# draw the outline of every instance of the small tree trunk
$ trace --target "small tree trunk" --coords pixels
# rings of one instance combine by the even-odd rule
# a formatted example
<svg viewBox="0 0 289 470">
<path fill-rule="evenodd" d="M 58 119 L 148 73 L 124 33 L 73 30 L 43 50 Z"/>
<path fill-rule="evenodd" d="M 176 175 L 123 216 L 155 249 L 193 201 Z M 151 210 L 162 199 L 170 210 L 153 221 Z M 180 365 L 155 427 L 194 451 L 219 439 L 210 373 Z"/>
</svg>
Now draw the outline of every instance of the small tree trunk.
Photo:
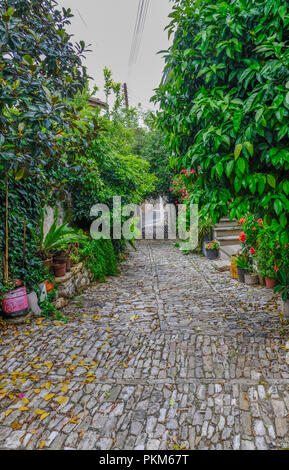
<svg viewBox="0 0 289 470">
<path fill-rule="evenodd" d="M 5 223 L 6 232 L 5 245 L 5 271 L 4 275 L 5 283 L 8 283 L 9 275 L 9 270 L 8 251 L 9 236 L 8 229 L 8 218 L 9 214 L 8 203 L 9 202 L 8 195 L 8 172 L 6 175 L 6 204 Z"/>
<path fill-rule="evenodd" d="M 27 223 L 25 219 L 24 221 L 24 225 L 23 242 L 23 269 L 25 266 L 25 262 L 26 246 L 26 227 Z"/>
</svg>

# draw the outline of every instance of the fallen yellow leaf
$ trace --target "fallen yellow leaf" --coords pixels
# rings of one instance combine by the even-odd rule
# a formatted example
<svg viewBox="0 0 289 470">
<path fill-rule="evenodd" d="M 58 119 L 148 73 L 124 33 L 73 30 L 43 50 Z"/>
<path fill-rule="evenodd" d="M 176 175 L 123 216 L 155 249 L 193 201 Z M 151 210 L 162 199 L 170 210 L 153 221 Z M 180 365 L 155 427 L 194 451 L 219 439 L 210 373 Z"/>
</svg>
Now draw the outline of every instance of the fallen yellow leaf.
<svg viewBox="0 0 289 470">
<path fill-rule="evenodd" d="M 40 421 L 44 420 L 47 416 L 49 416 L 50 413 L 48 412 L 43 413 L 40 417 Z"/>
<path fill-rule="evenodd" d="M 68 398 L 65 396 L 61 396 L 63 397 L 59 397 L 55 400 L 57 400 L 59 404 L 62 404 L 66 402 Z"/>
<path fill-rule="evenodd" d="M 61 392 L 64 393 L 66 393 L 68 390 L 68 385 L 67 384 L 63 384 L 62 389 L 61 387 Z"/>
<path fill-rule="evenodd" d="M 47 401 L 51 399 L 51 398 L 55 396 L 55 394 L 53 393 L 49 393 L 51 394 L 47 394 L 44 398 L 46 402 Z"/>
<path fill-rule="evenodd" d="M 42 449 L 45 445 L 46 447 L 46 440 L 45 442 L 44 440 L 40 442 L 39 448 Z"/>
</svg>

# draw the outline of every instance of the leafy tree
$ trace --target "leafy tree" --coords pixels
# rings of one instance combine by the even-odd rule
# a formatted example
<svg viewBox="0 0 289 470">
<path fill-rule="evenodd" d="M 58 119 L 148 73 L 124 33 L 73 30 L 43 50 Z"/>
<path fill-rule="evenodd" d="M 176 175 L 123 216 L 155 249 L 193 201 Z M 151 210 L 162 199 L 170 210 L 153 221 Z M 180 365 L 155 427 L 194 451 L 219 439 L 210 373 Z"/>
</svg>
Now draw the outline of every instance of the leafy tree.
<svg viewBox="0 0 289 470">
<path fill-rule="evenodd" d="M 0 200 L 4 202 L 0 210 L 1 227 L 5 227 L 5 233 L 1 230 L 0 247 L 4 245 L 3 237 L 5 236 L 5 281 L 8 281 L 8 260 L 12 267 L 17 264 L 17 254 L 19 250 L 19 235 L 10 239 L 10 255 L 8 251 L 9 228 L 10 224 L 9 215 L 16 220 L 29 214 L 29 210 L 22 213 L 21 205 L 11 211 L 10 195 L 13 201 L 30 199 L 38 201 L 43 190 L 37 183 L 43 174 L 43 169 L 59 161 L 65 144 L 63 133 L 69 134 L 76 121 L 71 108 L 71 100 L 77 91 L 83 88 L 86 78 L 86 71 L 80 62 L 86 47 L 82 41 L 74 47 L 70 41 L 70 37 L 64 29 L 72 16 L 70 10 L 57 11 L 57 2 L 53 0 L 2 0 L 0 4 L 0 173 L 1 179 Z M 32 180 L 19 186 L 13 182 L 29 176 Z M 34 218 L 31 222 L 36 224 L 38 220 Z"/>
<path fill-rule="evenodd" d="M 0 97 L 0 169 L 16 171 L 19 178 L 25 172 L 35 173 L 40 168 L 48 164 L 51 158 L 58 159 L 58 152 L 62 131 L 69 132 L 71 121 L 70 99 L 84 86 L 86 75 L 85 69 L 80 62 L 86 47 L 82 41 L 74 47 L 70 41 L 70 37 L 64 29 L 72 16 L 70 10 L 57 11 L 57 2 L 53 0 L 2 0 L 0 7 L 0 82 L 1 86 Z"/>
<path fill-rule="evenodd" d="M 288 127 L 289 105 L 289 6 L 287 0 L 193 0 L 175 0 L 168 31 L 175 36 L 173 44 L 166 53 L 166 63 L 164 79 L 154 98 L 162 106 L 158 118 L 159 125 L 165 132 L 167 145 L 176 154 L 171 159 L 171 165 L 178 171 L 184 168 L 201 166 L 201 173 L 194 189 L 200 189 L 204 195 L 202 206 L 215 222 L 229 211 L 231 217 L 238 217 L 250 211 L 265 216 L 265 222 L 277 221 L 282 242 L 287 243 L 289 239 L 288 224 L 289 202 L 287 197 L 289 193 L 289 140 Z"/>
<path fill-rule="evenodd" d="M 173 173 L 169 166 L 170 154 L 164 142 L 164 135 L 162 131 L 157 128 L 155 121 L 155 115 L 149 112 L 144 114 L 143 116 L 146 127 L 140 127 L 136 129 L 133 147 L 133 151 L 143 157 L 150 165 L 150 170 L 157 178 L 154 190 L 146 195 L 146 197 L 157 198 L 161 195 L 166 196 L 171 200 L 171 192 L 169 191 L 170 183 Z"/>
</svg>

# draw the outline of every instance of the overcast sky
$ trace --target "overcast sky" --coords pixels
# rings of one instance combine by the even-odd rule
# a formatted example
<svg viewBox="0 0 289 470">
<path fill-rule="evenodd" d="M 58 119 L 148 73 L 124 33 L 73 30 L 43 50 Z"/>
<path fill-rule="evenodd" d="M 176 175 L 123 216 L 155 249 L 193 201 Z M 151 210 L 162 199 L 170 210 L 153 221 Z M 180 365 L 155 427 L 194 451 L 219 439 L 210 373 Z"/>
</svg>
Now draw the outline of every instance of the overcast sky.
<svg viewBox="0 0 289 470">
<path fill-rule="evenodd" d="M 157 87 L 161 80 L 164 63 L 161 55 L 156 53 L 169 47 L 167 32 L 163 30 L 169 22 L 168 16 L 172 5 L 169 0 L 150 0 L 150 4 L 140 50 L 137 62 L 130 71 L 128 64 L 139 0 L 58 0 L 60 7 L 70 8 L 75 16 L 72 20 L 68 32 L 75 35 L 74 40 L 82 40 L 91 45 L 92 52 L 87 55 L 86 63 L 89 75 L 93 77 L 94 81 L 99 88 L 98 96 L 103 99 L 103 69 L 105 65 L 112 70 L 115 81 L 128 82 L 128 89 L 130 105 L 137 105 L 140 101 L 144 108 L 152 109 L 153 105 L 149 103 L 150 97 L 154 94 L 153 89 Z"/>
</svg>

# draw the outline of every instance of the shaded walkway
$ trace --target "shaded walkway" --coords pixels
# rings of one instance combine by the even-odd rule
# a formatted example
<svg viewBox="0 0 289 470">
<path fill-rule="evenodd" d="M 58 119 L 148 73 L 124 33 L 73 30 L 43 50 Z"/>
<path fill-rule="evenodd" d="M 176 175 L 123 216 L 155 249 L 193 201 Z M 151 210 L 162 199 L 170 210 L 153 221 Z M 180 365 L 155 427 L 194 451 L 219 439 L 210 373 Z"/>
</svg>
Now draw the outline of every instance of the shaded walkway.
<svg viewBox="0 0 289 470">
<path fill-rule="evenodd" d="M 0 448 L 143 449 L 264 449 L 289 447 L 289 357 L 287 335 L 281 335 L 280 319 L 272 291 L 242 286 L 230 278 L 228 273 L 218 273 L 210 262 L 197 256 L 185 256 L 169 242 L 139 242 L 137 252 L 131 252 L 128 262 L 122 265 L 122 275 L 91 288 L 65 309 L 71 320 L 66 324 L 38 319 L 12 330 L 0 330 L 1 387 L 0 392 Z"/>
</svg>

